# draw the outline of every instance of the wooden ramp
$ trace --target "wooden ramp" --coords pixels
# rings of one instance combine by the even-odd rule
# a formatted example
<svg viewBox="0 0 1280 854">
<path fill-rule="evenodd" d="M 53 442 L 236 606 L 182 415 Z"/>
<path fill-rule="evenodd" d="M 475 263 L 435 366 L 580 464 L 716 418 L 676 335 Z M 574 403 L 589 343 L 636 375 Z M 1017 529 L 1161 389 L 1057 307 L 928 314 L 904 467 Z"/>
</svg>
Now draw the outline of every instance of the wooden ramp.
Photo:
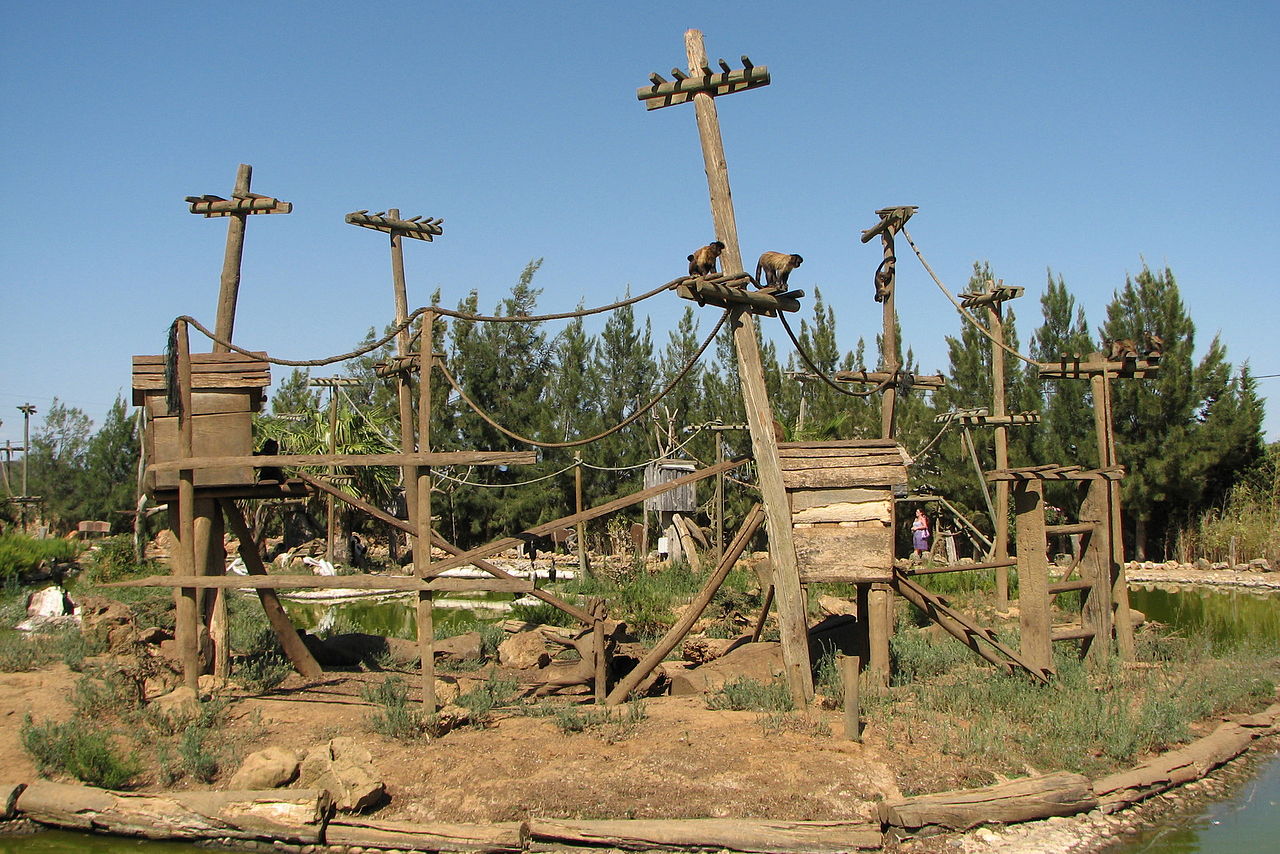
<svg viewBox="0 0 1280 854">
<path fill-rule="evenodd" d="M 891 584 L 898 593 L 925 612 L 930 619 L 981 657 L 1009 672 L 1020 669 L 1038 681 L 1048 684 L 1050 671 L 1032 665 L 1019 654 L 999 640 L 993 632 L 975 623 L 962 613 L 950 606 L 946 599 L 925 589 L 900 570 L 895 568 Z"/>
</svg>

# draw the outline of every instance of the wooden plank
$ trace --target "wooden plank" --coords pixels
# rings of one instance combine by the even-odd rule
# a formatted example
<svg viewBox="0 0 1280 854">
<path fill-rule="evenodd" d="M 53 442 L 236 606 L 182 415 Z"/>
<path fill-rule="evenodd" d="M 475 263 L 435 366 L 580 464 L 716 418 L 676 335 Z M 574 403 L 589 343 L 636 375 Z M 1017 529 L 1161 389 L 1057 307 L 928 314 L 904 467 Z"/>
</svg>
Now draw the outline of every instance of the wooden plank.
<svg viewBox="0 0 1280 854">
<path fill-rule="evenodd" d="M 785 489 L 835 488 L 863 486 L 889 486 L 907 483 L 906 469 L 902 466 L 873 466 L 869 467 L 848 467 L 817 469 L 782 472 Z"/>
<path fill-rule="evenodd" d="M 887 525 L 892 523 L 893 514 L 891 499 L 876 501 L 852 502 L 838 502 L 797 511 L 793 505 L 792 523 L 879 521 Z"/>
<path fill-rule="evenodd" d="M 178 649 L 185 687 L 197 690 L 200 671 L 200 592 L 192 586 L 175 591 L 175 643 Z M 188 468 L 179 471 L 177 514 L 180 559 L 174 564 L 175 569 L 189 575 L 197 572 L 197 547 L 195 533 L 195 520 L 196 508 L 194 471 Z M 191 372 L 191 354 L 189 346 L 189 331 L 187 323 L 181 321 L 177 327 L 177 386 L 182 412 L 190 412 L 192 403 Z M 186 460 L 193 456 L 194 440 L 193 417 L 179 418 L 177 455 Z"/>
<path fill-rule="evenodd" d="M 830 488 L 826 489 L 788 489 L 793 514 L 817 507 L 846 502 L 856 503 L 891 499 L 893 493 L 888 489 L 862 488 Z"/>
<path fill-rule="evenodd" d="M 294 466 L 342 466 L 355 467 L 412 465 L 421 466 L 468 465 L 529 465 L 537 463 L 537 453 L 533 451 L 455 451 L 411 454 L 394 453 L 380 454 L 319 454 L 255 455 L 247 458 L 230 456 L 214 457 L 198 457 L 182 461 L 161 461 L 148 466 L 148 472 L 172 471 L 184 468 L 198 470 L 237 465 L 250 465 L 256 468 Z"/>
<path fill-rule="evenodd" d="M 797 442 L 782 442 L 778 443 L 779 452 L 797 450 L 838 449 L 842 448 L 853 449 L 890 448 L 898 449 L 902 446 L 894 439 L 870 438 L 872 439 L 855 439 Z"/>
<path fill-rule="evenodd" d="M 1094 637 L 1094 630 L 1078 626 L 1064 626 L 1066 627 L 1054 628 L 1050 632 L 1051 641 L 1055 642 L 1071 640 L 1075 640 L 1090 639 Z"/>
<path fill-rule="evenodd" d="M 1006 558 L 1000 560 L 969 564 L 955 564 L 943 566 L 912 567 L 905 572 L 911 576 L 925 575 L 974 570 L 994 569 L 1011 567 L 1017 565 L 1016 559 Z"/>
<path fill-rule="evenodd" d="M 701 819 L 633 820 L 567 820 L 531 819 L 528 824 L 530 838 L 535 842 L 637 850 L 671 850 L 704 849 L 765 854 L 823 854 L 880 848 L 883 840 L 878 825 L 863 821 L 797 821 L 705 818 Z"/>
<path fill-rule="evenodd" d="M 524 850 L 525 826 L 523 822 L 503 822 L 488 824 L 468 824 L 448 822 L 407 822 L 359 815 L 339 814 L 327 823 L 324 841 L 330 846 L 384 850 L 443 851 L 518 852 Z"/>
<path fill-rule="evenodd" d="M 780 461 L 783 472 L 831 468 L 851 468 L 892 467 L 905 468 L 905 462 L 897 454 L 884 454 L 851 456 L 846 454 L 840 455 L 828 455 L 800 456 L 783 457 Z"/>
<path fill-rule="evenodd" d="M 879 524 L 872 527 L 815 526 L 795 529 L 793 533 L 802 581 L 806 583 L 852 581 L 889 581 L 892 575 L 893 533 L 890 524 Z"/>
<path fill-rule="evenodd" d="M 153 576 L 99 585 L 105 587 L 182 587 L 206 589 L 218 588 L 229 589 L 334 589 L 432 591 L 446 592 L 479 591 L 525 593 L 534 590 L 534 581 L 523 579 L 440 577 L 422 579 L 412 576 L 349 575 L 344 576 L 280 575 L 265 576 L 251 575 L 197 576 L 191 575 Z"/>
<path fill-rule="evenodd" d="M 845 737 L 853 741 L 861 741 L 862 730 L 860 713 L 859 678 L 861 667 L 861 659 L 857 656 L 840 656 L 843 691 L 843 717 Z"/>
<path fill-rule="evenodd" d="M 1047 543 L 1044 531 L 1044 508 L 1043 485 L 1037 480 L 1017 482 L 1014 492 L 1018 565 L 1020 626 L 1022 655 L 1032 666 L 1045 670 L 1053 669 L 1053 660 L 1050 636 Z"/>
<path fill-rule="evenodd" d="M 267 351 L 252 351 L 252 355 L 247 355 L 237 352 L 209 353 L 191 353 L 193 373 L 246 369 L 256 370 L 268 368 Z M 163 371 L 167 356 L 162 355 L 132 355 L 132 365 L 135 370 L 144 369 L 150 370 L 157 368 Z"/>
<path fill-rule="evenodd" d="M 984 823 L 1013 823 L 1081 813 L 1096 808 L 1098 804 L 1089 780 L 1082 775 L 1064 772 L 1012 780 L 981 788 L 952 791 L 881 802 L 878 807 L 880 820 L 887 825 L 914 830 L 929 827 L 966 830 Z"/>
</svg>

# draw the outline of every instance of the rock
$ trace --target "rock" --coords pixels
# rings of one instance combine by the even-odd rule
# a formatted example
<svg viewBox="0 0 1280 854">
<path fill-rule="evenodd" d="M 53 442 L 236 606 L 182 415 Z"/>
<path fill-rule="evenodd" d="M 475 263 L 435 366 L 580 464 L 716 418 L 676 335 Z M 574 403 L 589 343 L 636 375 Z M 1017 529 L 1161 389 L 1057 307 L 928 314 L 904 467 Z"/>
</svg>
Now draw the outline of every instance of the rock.
<svg viewBox="0 0 1280 854">
<path fill-rule="evenodd" d="M 133 616 L 128 606 L 120 602 L 96 596 L 84 598 L 79 607 L 82 625 L 82 633 L 88 639 L 107 644 L 110 649 L 115 649 L 136 639 L 136 632 L 133 625 Z"/>
<path fill-rule="evenodd" d="M 173 636 L 171 632 L 160 627 L 153 627 L 138 631 L 137 640 L 140 643 L 150 645 L 158 645 L 167 640 L 171 640 Z"/>
<path fill-rule="evenodd" d="M 498 649 L 499 662 L 502 666 L 523 669 L 541 668 L 550 663 L 551 657 L 546 651 L 544 638 L 539 631 L 516 633 L 502 642 Z"/>
<path fill-rule="evenodd" d="M 683 667 L 669 662 L 663 666 L 671 679 L 671 692 L 673 696 L 690 695 L 715 691 L 726 683 L 741 677 L 750 678 L 762 683 L 769 683 L 784 672 L 781 645 L 775 642 L 764 642 L 744 645 L 705 665 Z"/>
<path fill-rule="evenodd" d="M 1256 558 L 1249 562 L 1250 571 L 1259 572 L 1266 572 L 1273 571 L 1271 564 L 1266 558 Z"/>
<path fill-rule="evenodd" d="M 1212 565 L 1206 558 L 1198 558 L 1193 562 L 1192 567 L 1197 570 L 1204 571 L 1212 570 Z"/>
<path fill-rule="evenodd" d="M 479 632 L 474 631 L 452 637 L 436 640 L 434 648 L 436 660 L 459 662 L 469 660 L 477 660 L 483 657 L 483 642 Z"/>
<path fill-rule="evenodd" d="M 258 790 L 276 788 L 287 785 L 298 776 L 300 763 L 296 753 L 285 748 L 274 746 L 253 753 L 246 757 L 240 768 L 229 780 L 227 788 L 231 790 Z"/>
<path fill-rule="evenodd" d="M 302 788 L 322 788 L 330 791 L 335 809 L 351 812 L 363 811 L 379 804 L 385 797 L 385 785 L 373 767 L 371 754 L 351 737 L 340 737 L 313 747 L 301 764 L 298 781 Z"/>
<path fill-rule="evenodd" d="M 71 610 L 71 604 L 62 586 L 52 585 L 34 593 L 28 598 L 26 612 L 28 617 L 55 617 L 67 615 Z"/>
<path fill-rule="evenodd" d="M 682 646 L 682 657 L 686 660 L 696 664 L 703 664 L 718 659 L 733 649 L 749 640 L 749 635 L 728 639 L 697 637 L 689 638 Z"/>
<path fill-rule="evenodd" d="M 1228 570 L 1230 567 L 1230 563 L 1223 561 L 1218 562 L 1213 562 L 1211 565 L 1211 569 L 1217 571 Z"/>
<path fill-rule="evenodd" d="M 188 687 L 182 686 L 153 700 L 150 705 L 154 712 L 174 725 L 179 725 L 194 720 L 200 714 L 200 704 L 196 691 Z"/>
<path fill-rule="evenodd" d="M 856 617 L 857 613 L 856 602 L 828 595 L 820 595 L 818 602 L 818 606 L 823 613 L 829 616 L 837 616 L 844 615 Z"/>
<path fill-rule="evenodd" d="M 199 694 L 202 696 L 209 696 L 224 693 L 229 689 L 230 683 L 225 678 L 211 674 L 203 674 L 198 677 L 198 682 Z"/>
<path fill-rule="evenodd" d="M 336 635 L 323 639 L 304 633 L 302 639 L 320 665 L 332 667 L 354 667 L 366 663 L 374 662 L 379 658 L 389 655 L 398 664 L 416 663 L 419 659 L 417 644 L 413 641 L 362 633 L 352 633 Z"/>
<path fill-rule="evenodd" d="M 460 727 L 467 725 L 472 719 L 472 712 L 468 709 L 448 702 L 437 712 L 432 721 L 434 735 L 438 737 Z"/>
</svg>

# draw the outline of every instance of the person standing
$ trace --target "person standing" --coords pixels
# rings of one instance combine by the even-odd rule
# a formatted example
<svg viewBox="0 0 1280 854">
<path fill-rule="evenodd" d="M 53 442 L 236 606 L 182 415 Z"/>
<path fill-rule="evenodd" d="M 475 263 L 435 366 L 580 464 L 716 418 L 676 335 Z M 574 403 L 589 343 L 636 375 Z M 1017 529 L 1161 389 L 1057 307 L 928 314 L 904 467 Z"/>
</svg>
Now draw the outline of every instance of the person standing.
<svg viewBox="0 0 1280 854">
<path fill-rule="evenodd" d="M 918 560 L 929 551 L 930 532 L 929 523 L 923 509 L 917 509 L 912 527 L 912 538 L 914 553 L 914 559 Z"/>
</svg>

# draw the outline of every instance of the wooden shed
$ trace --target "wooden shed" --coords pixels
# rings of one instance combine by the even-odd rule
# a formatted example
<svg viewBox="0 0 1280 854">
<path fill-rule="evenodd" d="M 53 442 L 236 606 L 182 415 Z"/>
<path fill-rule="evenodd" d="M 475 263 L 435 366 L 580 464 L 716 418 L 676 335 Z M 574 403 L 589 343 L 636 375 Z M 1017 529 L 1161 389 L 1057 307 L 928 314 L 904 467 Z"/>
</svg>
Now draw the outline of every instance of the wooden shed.
<svg viewBox="0 0 1280 854">
<path fill-rule="evenodd" d="M 261 410 L 270 377 L 265 351 L 251 356 L 230 352 L 224 353 L 192 354 L 193 452 L 195 456 L 251 456 L 253 452 L 252 415 Z M 179 458 L 179 418 L 167 408 L 164 356 L 133 356 L 133 404 L 144 408 L 144 452 L 146 465 Z M 246 465 L 196 470 L 194 483 L 198 487 L 251 486 L 255 483 L 255 469 Z M 144 487 L 150 493 L 177 489 L 178 471 L 163 471 L 146 475 Z"/>
<path fill-rule="evenodd" d="M 802 583 L 821 582 L 888 582 L 891 578 L 894 553 L 894 488 L 907 484 L 907 455 L 902 447 L 891 439 L 779 443 L 779 453 L 784 482 L 791 504 L 794 538 Z"/>
</svg>

